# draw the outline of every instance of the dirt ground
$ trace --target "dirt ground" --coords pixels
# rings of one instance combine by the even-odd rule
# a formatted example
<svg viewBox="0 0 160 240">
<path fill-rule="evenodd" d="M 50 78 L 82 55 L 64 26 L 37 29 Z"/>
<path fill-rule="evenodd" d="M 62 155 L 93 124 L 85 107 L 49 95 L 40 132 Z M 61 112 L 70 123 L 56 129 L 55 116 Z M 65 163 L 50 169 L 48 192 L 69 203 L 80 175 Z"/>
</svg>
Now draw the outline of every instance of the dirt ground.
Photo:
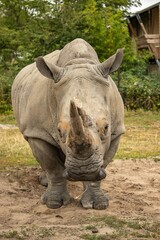
<svg viewBox="0 0 160 240">
<path fill-rule="evenodd" d="M 117 230 L 113 222 L 113 227 L 109 224 L 105 224 L 107 217 L 111 217 L 121 223 L 120 219 L 127 221 L 134 220 L 138 221 L 140 227 L 140 221 L 144 221 L 149 224 L 153 223 L 157 225 L 160 220 L 160 158 L 154 159 L 118 160 L 116 160 L 109 165 L 107 169 L 107 176 L 102 185 L 102 189 L 108 194 L 110 201 L 108 209 L 104 210 L 87 210 L 82 208 L 79 202 L 82 192 L 82 183 L 69 183 L 69 189 L 70 193 L 74 199 L 70 205 L 56 209 L 49 209 L 40 203 L 40 197 L 46 188 L 39 185 L 37 176 L 40 174 L 40 168 L 36 167 L 12 168 L 0 172 L 0 239 L 29 239 L 34 240 L 39 239 L 68 240 L 93 239 L 97 240 L 106 239 L 106 240 L 113 239 L 160 239 L 159 230 L 154 235 L 154 230 L 149 229 L 150 235 L 143 234 L 135 236 L 131 231 L 127 235 L 121 234 L 118 227 L 119 238 L 114 234 Z M 126 225 L 122 224 L 123 229 Z"/>
</svg>

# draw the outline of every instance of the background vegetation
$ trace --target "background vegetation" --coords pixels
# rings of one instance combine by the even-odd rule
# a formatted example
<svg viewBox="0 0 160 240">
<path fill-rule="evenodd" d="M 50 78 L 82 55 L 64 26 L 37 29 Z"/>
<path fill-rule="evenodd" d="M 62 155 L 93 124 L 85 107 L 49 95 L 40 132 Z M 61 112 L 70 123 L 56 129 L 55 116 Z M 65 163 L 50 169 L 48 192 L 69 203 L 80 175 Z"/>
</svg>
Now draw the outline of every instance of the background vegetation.
<svg viewBox="0 0 160 240">
<path fill-rule="evenodd" d="M 67 43 L 75 38 L 80 37 L 85 39 L 94 47 L 98 54 L 101 61 L 103 61 L 117 50 L 117 48 L 125 48 L 125 55 L 123 64 L 121 68 L 121 89 L 120 89 L 128 109 L 136 109 L 140 108 L 158 110 L 160 107 L 160 77 L 156 74 L 148 74 L 146 70 L 149 56 L 148 52 L 142 52 L 140 57 L 136 51 L 135 45 L 130 38 L 125 18 L 128 14 L 128 9 L 133 5 L 137 5 L 141 1 L 125 0 L 58 0 L 14 0 L 10 1 L 6 0 L 0 0 L 0 90 L 0 113 L 6 112 L 11 109 L 11 104 L 10 91 L 13 80 L 18 71 L 26 65 L 34 61 L 35 58 L 41 55 L 44 55 L 56 49 L 61 49 Z M 117 75 L 115 74 L 113 79 L 117 80 Z"/>
</svg>

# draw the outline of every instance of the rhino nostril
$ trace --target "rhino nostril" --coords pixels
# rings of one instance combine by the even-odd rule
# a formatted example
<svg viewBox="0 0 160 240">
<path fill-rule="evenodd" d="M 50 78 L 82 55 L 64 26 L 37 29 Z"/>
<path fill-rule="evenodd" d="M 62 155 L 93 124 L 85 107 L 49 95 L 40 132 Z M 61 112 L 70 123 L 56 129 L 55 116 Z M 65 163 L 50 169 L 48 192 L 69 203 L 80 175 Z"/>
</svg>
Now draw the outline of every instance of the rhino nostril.
<svg viewBox="0 0 160 240">
<path fill-rule="evenodd" d="M 100 180 L 105 178 L 106 177 L 106 173 L 104 169 L 105 168 L 101 168 L 99 172 L 99 178 Z"/>
</svg>

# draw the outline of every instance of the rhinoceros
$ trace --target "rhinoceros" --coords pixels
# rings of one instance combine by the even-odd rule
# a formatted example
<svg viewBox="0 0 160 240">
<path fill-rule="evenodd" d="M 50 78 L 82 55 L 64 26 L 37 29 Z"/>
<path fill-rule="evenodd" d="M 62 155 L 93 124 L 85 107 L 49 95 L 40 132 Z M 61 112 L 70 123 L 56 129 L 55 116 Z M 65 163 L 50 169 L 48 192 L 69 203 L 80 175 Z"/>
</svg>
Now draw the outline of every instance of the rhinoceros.
<svg viewBox="0 0 160 240">
<path fill-rule="evenodd" d="M 44 171 L 48 182 L 48 186 L 41 199 L 43 204 L 50 208 L 58 208 L 71 202 L 71 198 L 67 189 L 67 181 L 83 181 L 84 191 L 81 197 L 81 203 L 84 208 L 105 209 L 108 205 L 108 199 L 101 189 L 101 180 L 106 177 L 105 168 L 112 160 L 118 148 L 120 137 L 125 131 L 124 122 L 124 105 L 118 90 L 114 82 L 109 75 L 120 67 L 123 57 L 123 49 L 118 49 L 116 53 L 105 61 L 100 64 L 97 54 L 90 44 L 82 39 L 78 38 L 65 45 L 62 50 L 57 50 L 43 57 L 38 57 L 35 62 L 22 69 L 15 79 L 12 86 L 12 101 L 14 113 L 19 129 L 29 144 L 35 157 Z"/>
</svg>

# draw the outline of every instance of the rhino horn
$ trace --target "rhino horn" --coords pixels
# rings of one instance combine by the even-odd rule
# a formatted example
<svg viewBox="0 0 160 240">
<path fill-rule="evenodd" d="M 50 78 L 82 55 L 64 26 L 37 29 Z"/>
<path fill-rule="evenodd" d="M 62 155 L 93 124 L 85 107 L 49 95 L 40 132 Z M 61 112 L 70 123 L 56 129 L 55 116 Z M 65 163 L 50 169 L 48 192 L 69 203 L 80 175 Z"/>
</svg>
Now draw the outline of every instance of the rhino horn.
<svg viewBox="0 0 160 240">
<path fill-rule="evenodd" d="M 70 119 L 71 127 L 69 135 L 69 146 L 76 155 L 77 153 L 79 157 L 86 157 L 87 155 L 91 155 L 93 152 L 92 142 L 92 138 L 88 130 L 85 126 L 86 126 L 84 122 L 82 121 L 85 121 L 84 115 L 82 118 L 83 111 L 80 112 L 78 107 L 75 105 L 74 101 L 71 101 L 70 108 Z"/>
<path fill-rule="evenodd" d="M 97 65 L 98 70 L 101 72 L 104 77 L 106 77 L 111 73 L 115 71 L 119 68 L 121 64 L 123 59 L 123 56 L 124 52 L 123 54 L 124 49 L 118 49 L 117 52 L 105 61 L 102 63 Z"/>
<path fill-rule="evenodd" d="M 36 60 L 36 66 L 41 74 L 47 78 L 54 80 L 56 84 L 59 81 L 64 71 L 64 69 L 55 65 L 51 63 L 46 61 L 43 57 L 38 57 Z"/>
<path fill-rule="evenodd" d="M 79 136 L 84 137 L 85 133 L 84 132 L 84 128 L 83 124 L 82 119 L 79 114 L 78 109 L 74 102 L 75 101 L 71 101 L 70 106 L 70 114 L 71 126 L 72 132 L 76 135 L 81 135 Z"/>
<path fill-rule="evenodd" d="M 92 121 L 90 117 L 88 116 L 84 110 L 84 109 L 78 107 L 78 112 L 82 119 L 84 127 L 87 127 L 92 126 Z"/>
</svg>

